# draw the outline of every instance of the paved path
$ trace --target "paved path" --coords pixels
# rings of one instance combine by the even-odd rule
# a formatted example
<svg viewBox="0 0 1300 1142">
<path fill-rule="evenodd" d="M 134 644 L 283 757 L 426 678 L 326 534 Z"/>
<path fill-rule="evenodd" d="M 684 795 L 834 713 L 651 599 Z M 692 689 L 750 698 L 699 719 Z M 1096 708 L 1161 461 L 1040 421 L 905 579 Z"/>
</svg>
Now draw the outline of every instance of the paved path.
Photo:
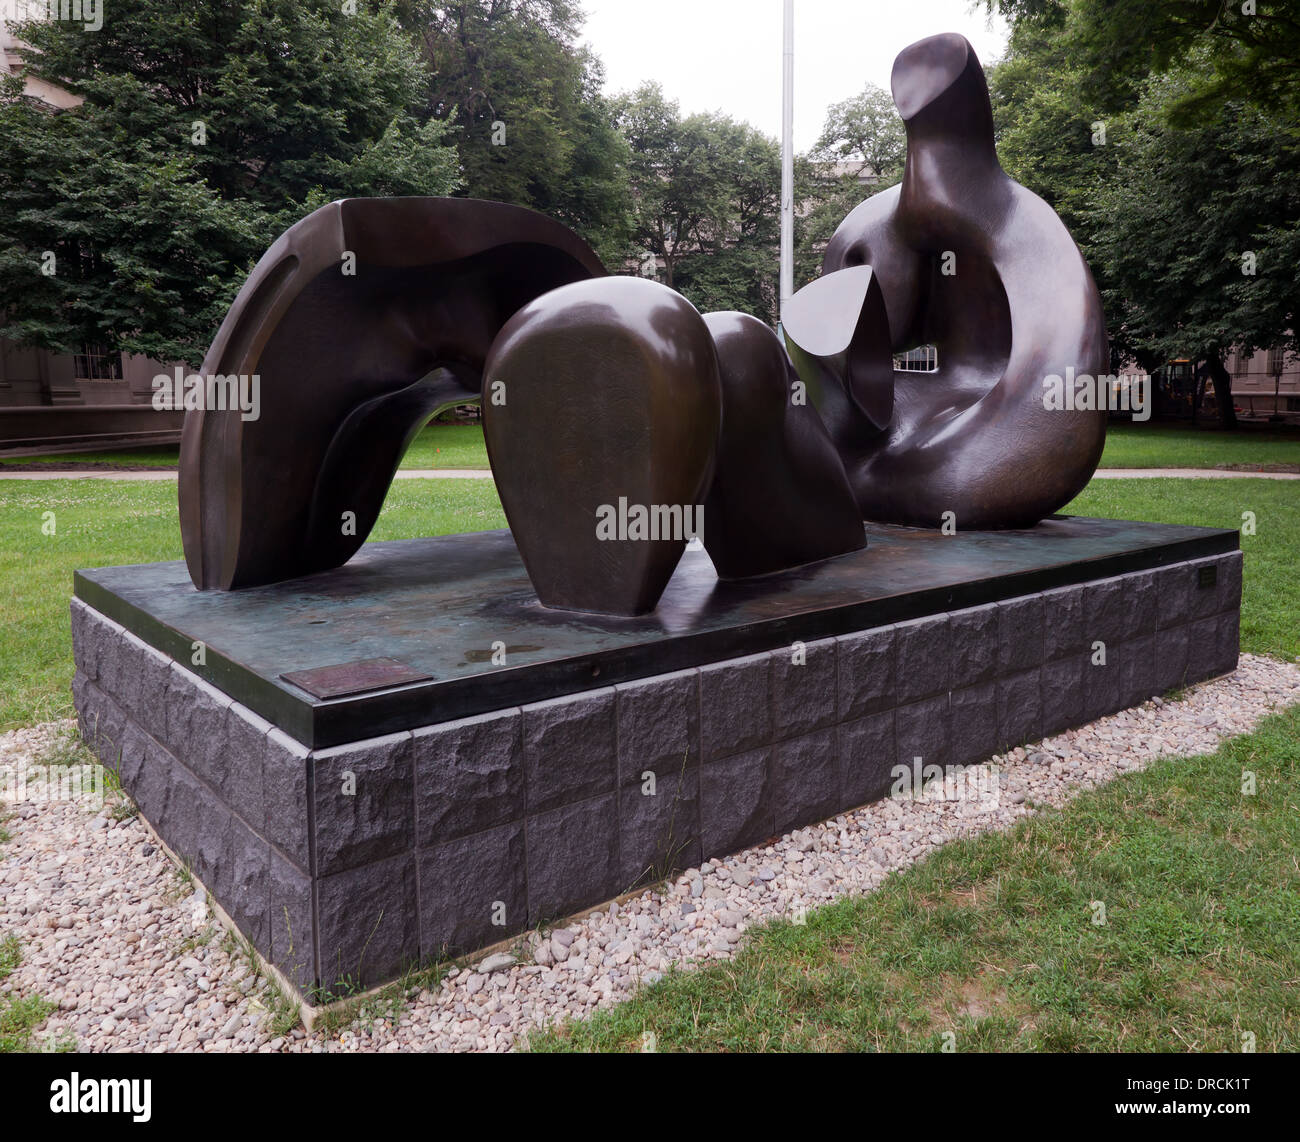
<svg viewBox="0 0 1300 1142">
<path fill-rule="evenodd" d="M 1300 473 L 1252 472 L 1212 469 L 1172 468 L 1168 469 L 1098 469 L 1095 479 L 1145 479 L 1156 478 L 1300 480 Z M 177 472 L 169 470 L 152 471 L 68 470 L 51 469 L 47 472 L 9 472 L 0 467 L 0 479 L 26 480 L 75 479 L 101 479 L 144 482 L 176 480 Z M 429 470 L 412 469 L 398 471 L 397 479 L 491 479 L 491 471 L 459 469 Z"/>
<path fill-rule="evenodd" d="M 1125 469 L 1112 468 L 1098 470 L 1093 478 L 1108 479 L 1155 478 L 1217 479 L 1249 479 L 1300 480 L 1300 473 L 1258 472 L 1212 469 L 1175 468 L 1159 469 Z"/>
</svg>

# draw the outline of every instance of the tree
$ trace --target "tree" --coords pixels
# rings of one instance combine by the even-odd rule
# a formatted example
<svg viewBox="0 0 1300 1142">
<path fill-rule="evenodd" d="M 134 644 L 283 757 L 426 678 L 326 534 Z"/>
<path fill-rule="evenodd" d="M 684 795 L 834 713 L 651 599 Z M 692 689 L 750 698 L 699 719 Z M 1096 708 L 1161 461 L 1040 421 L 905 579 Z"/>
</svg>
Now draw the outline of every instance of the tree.
<svg viewBox="0 0 1300 1142">
<path fill-rule="evenodd" d="M 425 71 L 417 53 L 388 10 L 364 4 L 352 16 L 331 0 L 228 0 L 218 5 L 194 5 L 175 0 L 118 0 L 104 8 L 102 29 L 91 34 L 69 21 L 31 21 L 14 29 L 29 46 L 24 62 L 37 75 L 83 97 L 81 105 L 58 113 L 23 96 L 17 82 L 0 90 L 0 196 L 8 221 L 0 240 L 0 307 L 5 314 L 4 336 L 57 351 L 78 351 L 83 343 L 197 364 L 247 271 L 278 233 L 325 200 L 352 194 L 446 193 L 456 185 L 456 151 L 443 143 L 440 123 L 419 123 L 408 111 L 421 95 Z"/>
<path fill-rule="evenodd" d="M 1292 0 L 985 0 L 986 7 L 1010 18 L 1017 27 L 1028 24 L 1069 32 L 1075 62 L 1087 79 L 1089 97 L 1113 110 L 1129 102 L 1147 76 L 1185 66 L 1194 60 L 1197 66 L 1175 102 L 1163 110 L 1179 125 L 1187 125 L 1203 114 L 1212 118 L 1216 106 L 1226 100 L 1250 103 L 1276 112 L 1300 107 L 1300 22 Z"/>
<path fill-rule="evenodd" d="M 852 164 L 859 175 L 866 172 L 877 178 L 887 178 L 901 173 L 906 154 L 906 133 L 890 93 L 869 82 L 862 92 L 829 108 L 822 133 L 812 155 L 817 160 Z"/>
<path fill-rule="evenodd" d="M 576 43 L 582 21 L 581 9 L 571 0 L 455 0 L 436 3 L 412 0 L 402 8 L 402 23 L 414 32 L 430 67 L 424 115 L 450 124 L 457 132 L 462 164 L 463 194 L 530 207 L 568 224 L 583 235 L 606 261 L 615 265 L 628 257 L 629 203 L 626 144 L 615 127 L 612 107 L 602 93 L 603 68 L 598 58 Z"/>
<path fill-rule="evenodd" d="M 1161 361 L 1181 356 L 1202 364 L 1214 384 L 1224 423 L 1235 424 L 1226 359 L 1230 349 L 1299 348 L 1300 289 L 1295 276 L 1300 240 L 1300 140 L 1286 134 L 1276 117 L 1261 109 L 1227 101 L 1201 128 L 1175 128 L 1168 123 L 1167 109 L 1183 103 L 1200 77 L 1175 71 L 1151 78 L 1121 145 L 1116 176 L 1096 189 L 1091 208 L 1095 254 L 1105 268 L 1109 320 L 1122 323 L 1132 340 L 1149 348 Z"/>
<path fill-rule="evenodd" d="M 658 84 L 649 83 L 616 101 L 617 122 L 632 151 L 629 166 L 634 202 L 633 239 L 638 249 L 663 262 L 666 284 L 683 292 L 701 311 L 737 309 L 774 324 L 779 263 L 780 153 L 778 144 L 749 125 L 715 113 L 681 116 L 679 104 L 666 98 Z"/>
<path fill-rule="evenodd" d="M 1060 211 L 1091 264 L 1105 299 L 1113 361 L 1135 359 L 1148 373 L 1173 358 L 1190 357 L 1214 383 L 1224 423 L 1235 423 L 1225 357 L 1231 348 L 1250 349 L 1294 344 L 1296 255 L 1300 253 L 1300 204 L 1295 193 L 1298 136 L 1286 94 L 1269 80 L 1256 87 L 1231 79 L 1252 34 L 1226 7 L 1218 24 L 1203 4 L 1173 0 L 994 0 L 1014 21 L 1008 55 L 990 76 L 1001 158 L 1006 170 Z M 1281 37 L 1280 6 L 1260 3 L 1257 8 Z M 1283 52 L 1275 66 L 1290 68 Z"/>
</svg>

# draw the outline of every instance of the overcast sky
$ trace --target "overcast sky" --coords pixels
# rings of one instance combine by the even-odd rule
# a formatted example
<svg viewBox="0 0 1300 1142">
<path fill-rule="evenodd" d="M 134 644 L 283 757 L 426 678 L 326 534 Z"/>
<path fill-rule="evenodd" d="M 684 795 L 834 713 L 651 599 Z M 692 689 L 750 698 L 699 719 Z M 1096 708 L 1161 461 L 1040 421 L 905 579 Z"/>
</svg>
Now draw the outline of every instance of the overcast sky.
<svg viewBox="0 0 1300 1142">
<path fill-rule="evenodd" d="M 783 0 L 582 0 L 588 15 L 584 39 L 606 63 L 608 93 L 631 89 L 648 79 L 659 80 L 668 96 L 680 102 L 684 113 L 720 110 L 780 138 Z M 819 136 L 828 105 L 858 93 L 868 80 L 888 91 L 893 59 L 908 44 L 935 33 L 955 31 L 967 36 L 985 65 L 999 56 L 1006 46 L 1007 28 L 1000 18 L 989 19 L 968 0 L 796 0 L 795 146 L 800 152 L 809 149 Z"/>
</svg>

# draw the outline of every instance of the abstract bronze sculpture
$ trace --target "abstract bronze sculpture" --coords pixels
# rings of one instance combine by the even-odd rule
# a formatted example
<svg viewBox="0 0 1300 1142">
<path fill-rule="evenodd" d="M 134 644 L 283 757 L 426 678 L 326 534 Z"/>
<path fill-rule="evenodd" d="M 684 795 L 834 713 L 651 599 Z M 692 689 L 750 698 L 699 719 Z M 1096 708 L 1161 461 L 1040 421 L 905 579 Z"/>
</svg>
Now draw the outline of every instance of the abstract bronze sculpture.
<svg viewBox="0 0 1300 1142">
<path fill-rule="evenodd" d="M 652 282 L 608 276 L 589 246 L 565 227 L 524 209 L 465 199 L 356 200 L 333 203 L 287 231 L 255 268 L 208 353 L 206 375 L 260 374 L 263 419 L 246 424 L 237 412 L 196 411 L 187 417 L 180 480 L 182 531 L 191 578 L 200 589 L 228 589 L 275 582 L 339 566 L 355 554 L 374 524 L 405 447 L 428 418 L 444 406 L 482 399 L 490 458 L 515 541 L 543 605 L 627 616 L 652 610 L 697 529 L 721 578 L 749 578 L 832 558 L 865 546 L 864 521 L 969 529 L 1030 527 L 1071 500 L 1092 476 L 1104 444 L 1105 412 L 1049 410 L 1043 399 L 1044 377 L 1102 373 L 1108 350 L 1100 298 L 1080 252 L 1050 207 L 1004 174 L 997 162 L 987 85 L 972 48 L 961 36 L 945 34 L 913 44 L 895 62 L 892 90 L 909 138 L 904 181 L 854 209 L 828 245 L 822 277 L 795 296 L 785 316 L 786 345 L 757 320 L 735 312 L 701 316 L 682 296 Z M 893 353 L 922 344 L 937 346 L 939 368 L 926 374 L 893 370 Z"/>
<path fill-rule="evenodd" d="M 1108 350 L 1100 296 L 1080 251 L 1051 207 L 1002 172 L 994 148 L 992 116 L 985 76 L 968 41 L 952 33 L 919 41 L 897 56 L 892 79 L 894 98 L 906 126 L 908 150 L 903 182 L 859 205 L 843 223 L 828 246 L 818 290 L 856 294 L 852 268 L 871 265 L 882 288 L 889 329 L 874 320 L 859 328 L 858 341 L 887 336 L 894 351 L 926 343 L 938 347 L 938 372 L 894 374 L 894 416 L 887 430 L 860 444 L 878 425 L 858 416 L 858 440 L 837 439 L 864 519 L 937 528 L 951 512 L 957 527 L 975 529 L 1029 527 L 1072 500 L 1091 478 L 1104 448 L 1106 412 L 1049 410 L 1042 399 L 1045 376 L 1098 376 L 1106 371 Z"/>
<path fill-rule="evenodd" d="M 862 522 L 840 459 L 821 416 L 798 389 L 796 377 L 775 333 L 752 316 L 732 312 L 709 314 L 704 320 L 719 353 L 725 428 L 719 443 L 716 472 L 706 500 L 703 541 L 720 578 L 739 579 L 780 571 L 861 549 L 866 543 Z"/>
</svg>

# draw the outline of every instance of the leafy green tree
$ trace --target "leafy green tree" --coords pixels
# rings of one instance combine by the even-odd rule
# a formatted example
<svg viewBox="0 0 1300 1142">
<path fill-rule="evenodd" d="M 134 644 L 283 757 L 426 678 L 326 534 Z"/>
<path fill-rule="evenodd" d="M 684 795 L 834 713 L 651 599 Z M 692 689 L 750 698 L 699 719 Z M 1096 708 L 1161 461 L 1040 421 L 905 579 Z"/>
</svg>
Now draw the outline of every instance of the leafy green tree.
<svg viewBox="0 0 1300 1142">
<path fill-rule="evenodd" d="M 627 173 L 627 146 L 615 127 L 613 109 L 603 94 L 603 65 L 590 51 L 576 42 L 582 25 L 581 8 L 570 0 L 409 0 L 401 9 L 402 23 L 415 33 L 430 66 L 425 115 L 454 126 L 460 151 L 464 194 L 531 207 L 573 227 L 612 265 L 627 258 L 630 203 Z"/>
<path fill-rule="evenodd" d="M 1215 388 L 1221 415 L 1228 424 L 1235 423 L 1226 358 L 1231 349 L 1300 348 L 1300 288 L 1294 271 L 1300 256 L 1300 141 L 1285 132 L 1275 116 L 1259 108 L 1226 101 L 1198 128 L 1175 128 L 1167 122 L 1167 109 L 1183 103 L 1199 78 L 1176 71 L 1153 77 L 1119 149 L 1116 177 L 1096 187 L 1091 208 L 1094 253 L 1105 269 L 1109 319 L 1122 325 L 1131 340 L 1149 349 L 1160 361 L 1183 356 L 1203 364 Z"/>
<path fill-rule="evenodd" d="M 617 122 L 631 149 L 630 170 L 634 203 L 633 238 L 636 248 L 663 263 L 664 283 L 683 292 L 702 311 L 737 309 L 774 324 L 776 315 L 780 214 L 780 151 L 777 143 L 749 125 L 715 113 L 681 116 L 679 104 L 666 98 L 659 85 L 650 83 L 616 101 Z"/>
<path fill-rule="evenodd" d="M 1105 298 L 1113 358 L 1134 358 L 1149 372 L 1172 358 L 1191 357 L 1214 383 L 1224 423 L 1235 423 L 1225 358 L 1230 349 L 1294 345 L 1296 256 L 1300 251 L 1300 213 L 1295 192 L 1297 143 L 1293 95 L 1277 77 L 1293 70 L 1295 49 L 1286 47 L 1288 20 L 1279 4 L 1256 4 L 1260 23 L 1243 22 L 1240 5 L 1206 5 L 1187 0 L 991 0 L 1014 21 L 1007 58 L 992 70 L 991 83 L 1001 159 L 1007 171 L 1058 209 L 1088 258 Z M 1246 83 L 1236 69 L 1263 41 L 1267 37 L 1275 54 L 1259 83 Z"/>
<path fill-rule="evenodd" d="M 846 163 L 856 168 L 856 173 L 867 172 L 881 179 L 900 175 L 906 155 L 906 133 L 891 94 L 869 82 L 862 92 L 829 108 L 823 130 L 813 153 L 817 160 Z"/>
<path fill-rule="evenodd" d="M 424 63 L 388 9 L 362 3 L 351 16 L 334 0 L 229 0 L 206 6 L 178 0 L 118 0 L 103 7 L 103 29 L 90 33 L 73 21 L 30 21 L 17 27 L 31 72 L 82 97 L 82 104 L 58 113 L 25 97 L 16 81 L 0 90 L 0 200 L 8 221 L 0 240 L 0 300 L 5 336 L 61 352 L 87 344 L 197 363 L 251 265 L 278 233 L 325 200 L 352 194 L 445 194 L 457 185 L 456 152 L 442 142 L 442 124 L 420 122 L 409 113 L 424 91 Z"/>
<path fill-rule="evenodd" d="M 1225 100 L 1251 103 L 1276 112 L 1300 108 L 1300 19 L 1293 0 L 985 0 L 986 8 L 999 11 L 1019 26 L 1033 23 L 1052 30 L 1067 29 L 1077 65 L 1086 76 L 1090 98 L 1112 111 L 1130 102 L 1147 76 L 1196 62 L 1176 101 L 1162 110 L 1176 122 L 1185 125 L 1204 113 L 1212 119 L 1216 106 Z"/>
</svg>

